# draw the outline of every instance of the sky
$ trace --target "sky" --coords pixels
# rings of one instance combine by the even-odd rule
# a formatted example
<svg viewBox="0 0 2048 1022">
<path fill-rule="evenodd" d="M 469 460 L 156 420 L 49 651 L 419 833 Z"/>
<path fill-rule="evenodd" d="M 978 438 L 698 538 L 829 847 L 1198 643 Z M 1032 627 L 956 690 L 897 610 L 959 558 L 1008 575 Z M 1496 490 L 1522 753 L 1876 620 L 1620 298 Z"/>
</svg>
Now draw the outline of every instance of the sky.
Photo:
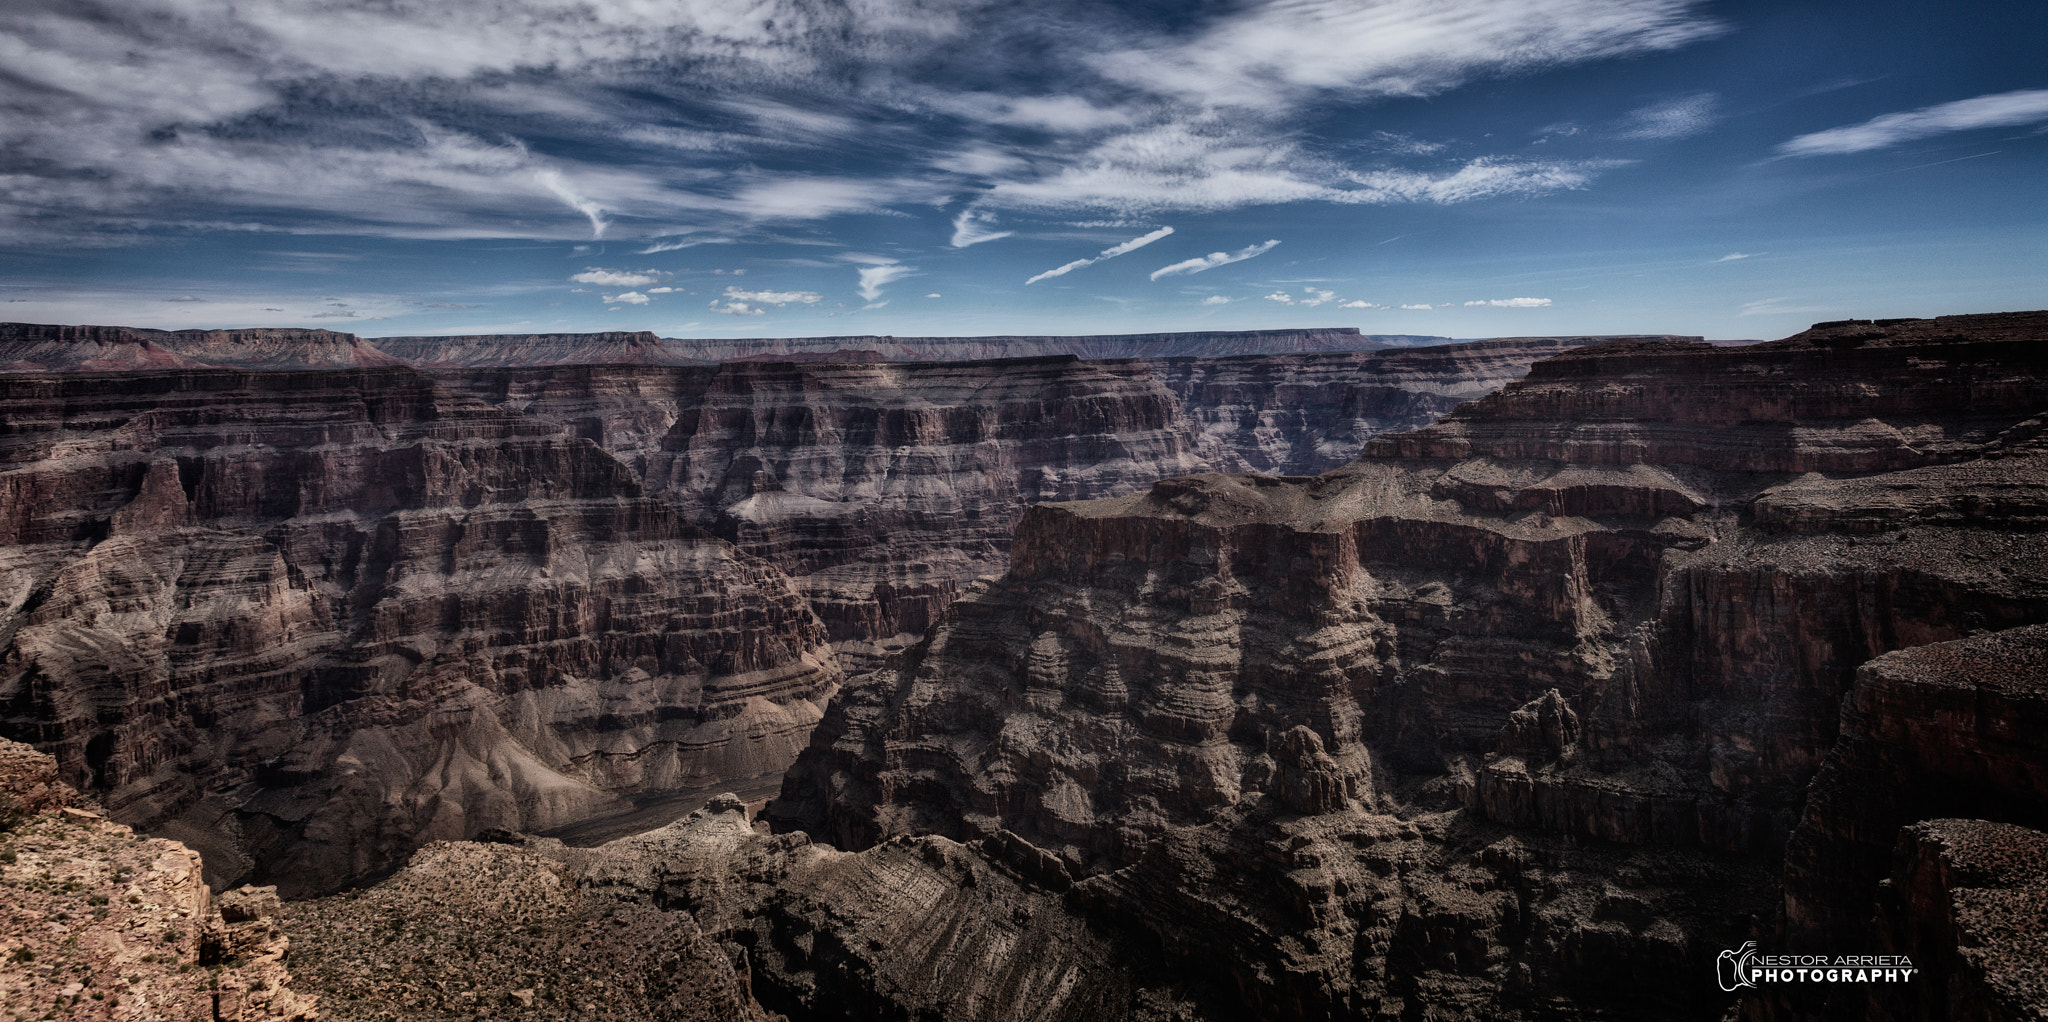
<svg viewBox="0 0 2048 1022">
<path fill-rule="evenodd" d="M 1821 320 L 2048 309 L 2048 4 L 2010 0 L 1182 0 L 7 0 L 0 16 L 0 320 L 162 327 L 317 326 L 367 335 L 649 330 L 671 337 L 1040 334 L 1347 326 L 1369 333 L 1467 337 L 1655 332 L 1767 340 Z"/>
</svg>

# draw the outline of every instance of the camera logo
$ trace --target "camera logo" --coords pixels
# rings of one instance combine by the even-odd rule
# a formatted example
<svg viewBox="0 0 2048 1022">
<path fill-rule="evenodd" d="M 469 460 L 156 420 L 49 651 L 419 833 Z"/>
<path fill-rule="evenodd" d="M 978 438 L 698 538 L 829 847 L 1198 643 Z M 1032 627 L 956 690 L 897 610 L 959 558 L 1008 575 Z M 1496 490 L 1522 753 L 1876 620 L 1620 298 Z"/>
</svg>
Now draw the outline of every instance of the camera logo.
<svg viewBox="0 0 2048 1022">
<path fill-rule="evenodd" d="M 1717 959 L 1717 979 L 1722 990 L 1731 993 L 1744 988 L 1754 988 L 1751 975 L 1752 962 L 1757 956 L 1757 946 L 1755 941 L 1748 941 L 1737 951 L 1722 950 Z"/>
</svg>

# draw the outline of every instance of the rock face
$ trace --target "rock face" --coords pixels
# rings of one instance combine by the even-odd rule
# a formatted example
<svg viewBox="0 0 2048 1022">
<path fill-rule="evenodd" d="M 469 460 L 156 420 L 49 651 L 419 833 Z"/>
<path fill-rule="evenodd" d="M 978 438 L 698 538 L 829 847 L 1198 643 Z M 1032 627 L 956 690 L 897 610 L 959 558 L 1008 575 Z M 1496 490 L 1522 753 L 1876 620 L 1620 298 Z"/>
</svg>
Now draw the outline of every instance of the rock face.
<svg viewBox="0 0 2048 1022">
<path fill-rule="evenodd" d="M 1612 339 L 1591 337 L 1510 338 L 1431 347 L 1276 356 L 1188 357 L 1146 360 L 1154 376 L 1182 400 L 1183 411 L 1203 440 L 1230 452 L 1245 469 L 1289 475 L 1312 475 L 1336 469 L 1356 458 L 1369 438 L 1384 433 L 1409 431 L 1431 425 L 1466 401 L 1477 399 L 1525 376 L 1534 361 L 1576 347 Z M 1232 470 L 1220 461 L 1211 467 Z"/>
<path fill-rule="evenodd" d="M 307 1022 L 318 1017 L 313 998 L 294 991 L 283 961 L 290 944 L 273 918 L 278 902 L 273 888 L 245 888 L 213 898 L 201 877 L 200 857 L 176 841 L 146 838 L 110 821 L 54 780 L 56 763 L 26 746 L 0 739 L 0 800 L 42 804 L 42 809 L 7 821 L 0 838 L 0 1001 L 13 1015 L 75 1019 L 159 1019 L 180 1022 Z"/>
<path fill-rule="evenodd" d="M 406 368 L 318 372 L 177 371 L 116 376 L 0 377 L 0 537 L 0 730 L 54 753 L 65 780 L 102 795 L 115 819 L 183 839 L 203 853 L 215 883 L 272 876 L 292 894 L 319 889 L 401 857 L 426 839 L 467 837 L 488 828 L 540 830 L 621 805 L 617 796 L 778 773 L 800 747 L 839 677 L 821 625 L 782 572 L 685 523 L 599 447 L 549 424 L 460 397 Z"/>
<path fill-rule="evenodd" d="M 1954 695 L 1893 693 L 1871 661 L 1889 652 L 2048 622 L 2048 463 L 2039 415 L 2048 402 L 2048 313 L 1825 325 L 1788 340 L 1735 350 L 1680 342 L 1625 342 L 1569 350 L 1430 429 L 1375 438 L 1360 461 L 1317 479 L 1209 475 L 1164 481 L 1126 498 L 1033 506 L 1020 523 L 1007 576 L 971 590 L 903 660 L 839 694 L 772 810 L 782 822 L 854 850 L 913 833 L 984 842 L 1008 831 L 1056 860 L 1186 965 L 1230 977 L 1239 1005 L 1269 1019 L 1342 1017 L 1424 1003 L 1489 1016 L 1608 1010 L 1717 1015 L 1729 1004 L 1712 983 L 1713 952 L 1756 938 L 1783 946 L 1871 909 L 1883 869 L 1833 873 L 1929 813 L 1927 801 L 1864 805 L 1805 798 L 1825 757 L 1851 770 L 1901 770 L 1937 790 L 1946 777 L 1983 786 L 1969 812 L 2028 824 L 2038 809 L 2041 751 L 1989 720 L 2033 721 L 2039 663 L 2006 689 L 1979 678 Z M 1844 885 L 1803 881 L 1802 854 Z"/>
<path fill-rule="evenodd" d="M 448 385 L 502 407 L 565 424 L 614 453 L 656 495 L 676 506 L 688 520 L 774 563 L 797 580 L 828 627 L 846 668 L 857 673 L 915 639 L 973 577 L 1002 572 L 1015 525 L 1035 502 L 1123 495 L 1164 477 L 1214 469 L 1315 470 L 1354 458 L 1365 436 L 1428 424 L 1459 403 L 1521 376 L 1533 360 L 1586 341 L 1569 337 L 1354 354 L 1089 362 L 1067 357 L 964 363 L 845 364 L 763 363 L 692 369 L 589 367 L 438 374 Z"/>
</svg>

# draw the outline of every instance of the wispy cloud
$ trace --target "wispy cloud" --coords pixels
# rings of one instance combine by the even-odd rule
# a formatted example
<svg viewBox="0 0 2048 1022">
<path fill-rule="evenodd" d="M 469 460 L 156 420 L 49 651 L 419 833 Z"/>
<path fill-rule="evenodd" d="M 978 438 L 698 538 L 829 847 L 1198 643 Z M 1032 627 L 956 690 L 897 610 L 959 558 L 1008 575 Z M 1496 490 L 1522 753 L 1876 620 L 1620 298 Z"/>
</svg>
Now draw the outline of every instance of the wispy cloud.
<svg viewBox="0 0 2048 1022">
<path fill-rule="evenodd" d="M 1690 137 L 1705 132 L 1718 120 L 1718 97 L 1711 93 L 1698 93 L 1645 106 L 1632 111 L 1623 118 L 1616 133 L 1620 138 L 1634 140 L 1668 140 Z"/>
<path fill-rule="evenodd" d="M 1434 308 L 1433 304 L 1419 303 L 1417 304 L 1405 304 L 1400 306 L 1400 309 L 1414 311 L 1430 311 Z"/>
<path fill-rule="evenodd" d="M 1549 307 L 1554 303 L 1551 299 L 1544 298 L 1520 297 L 1518 298 L 1467 301 L 1463 304 L 1468 307 L 1527 308 Z"/>
<path fill-rule="evenodd" d="M 550 169 L 536 171 L 536 178 L 550 192 L 569 206 L 584 215 L 591 224 L 593 240 L 601 239 L 609 225 L 602 207 L 573 188 L 560 172 Z"/>
<path fill-rule="evenodd" d="M 616 295 L 602 295 L 603 302 L 617 304 L 646 305 L 653 300 L 648 295 L 635 291 L 629 291 Z"/>
<path fill-rule="evenodd" d="M 1279 240 L 1273 239 L 1265 242 L 1252 245 L 1232 253 L 1214 252 L 1206 256 L 1193 258 L 1162 267 L 1151 274 L 1150 279 L 1155 281 L 1167 276 L 1197 273 L 1225 265 L 1250 259 L 1263 254 L 1279 244 Z"/>
<path fill-rule="evenodd" d="M 1840 127 L 1799 136 L 1779 145 L 1778 152 L 1786 156 L 1811 156 L 1855 153 L 1881 149 L 1920 139 L 1966 130 L 2017 126 L 2048 122 L 2048 88 L 1985 95 L 1909 111 L 1882 115 L 1860 124 Z"/>
<path fill-rule="evenodd" d="M 1754 254 L 1750 253 L 1733 252 L 1713 261 L 1716 263 L 1722 263 L 1742 260 L 1752 258 Z"/>
<path fill-rule="evenodd" d="M 1150 244 L 1174 233 L 1174 227 L 1166 226 L 1102 250 L 1097 256 L 1077 260 L 1027 278 L 1027 285 L 1046 279 L 1060 276 L 1078 269 L 1125 254 Z"/>
<path fill-rule="evenodd" d="M 1201 304 L 1207 306 L 1218 306 L 1228 304 L 1232 299 L 1221 295 L 1211 295 L 1203 299 Z"/>
<path fill-rule="evenodd" d="M 965 209 L 954 218 L 951 245 L 955 248 L 965 248 L 972 245 L 1012 236 L 1015 232 L 994 230 L 995 216 L 985 211 Z"/>
<path fill-rule="evenodd" d="M 892 262 L 860 266 L 857 270 L 857 291 L 866 302 L 873 303 L 879 299 L 885 286 L 914 272 L 916 268 Z"/>
<path fill-rule="evenodd" d="M 1789 297 L 1782 296 L 1743 303 L 1738 314 L 1743 316 L 1760 315 L 1810 315 L 1833 311 L 1830 307 L 1810 304 L 1787 304 L 1796 301 Z"/>
</svg>

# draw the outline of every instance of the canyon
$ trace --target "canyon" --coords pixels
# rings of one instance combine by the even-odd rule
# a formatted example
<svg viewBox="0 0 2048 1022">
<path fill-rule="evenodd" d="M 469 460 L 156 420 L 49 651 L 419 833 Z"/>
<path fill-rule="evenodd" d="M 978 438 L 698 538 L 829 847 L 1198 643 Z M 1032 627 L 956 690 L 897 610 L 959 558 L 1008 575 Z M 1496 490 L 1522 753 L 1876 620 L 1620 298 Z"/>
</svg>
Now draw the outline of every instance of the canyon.
<svg viewBox="0 0 2048 1022">
<path fill-rule="evenodd" d="M 102 799 L 107 816 L 196 850 L 216 887 L 253 879 L 305 896 L 359 878 L 359 891 L 284 903 L 295 978 L 331 1018 L 524 1015 L 610 1002 L 628 1017 L 1095 1019 L 2036 1017 L 2048 996 L 2040 951 L 2048 913 L 2048 312 L 1830 323 L 1770 344 L 1721 348 L 1681 338 L 1519 338 L 1452 346 L 1281 355 L 929 362 L 374 366 L 294 370 L 181 367 L 0 376 L 8 613 L 0 688 L 6 734 L 54 755 L 35 792 L 64 780 Z M 1917 982 L 1728 986 L 1715 955 L 1753 943 L 1769 955 L 1909 955 Z M 645 796 L 781 777 L 774 801 L 722 793 L 676 821 L 597 846 L 540 833 Z M 450 940 L 472 949 L 453 961 L 419 951 Z"/>
<path fill-rule="evenodd" d="M 66 782 L 104 798 L 113 818 L 200 850 L 213 883 L 272 882 L 296 897 L 399 864 L 421 843 L 494 831 L 545 832 L 607 818 L 661 822 L 665 796 L 725 786 L 771 793 L 838 685 L 914 642 L 967 582 L 1003 571 L 1012 529 L 1031 503 L 1124 494 L 1162 477 L 1218 468 L 1293 467 L 1298 455 L 1274 440 L 1310 417 L 1342 424 L 1342 439 L 1305 453 L 1326 458 L 1376 430 L 1418 425 L 1584 339 L 1531 339 L 1428 349 L 1156 363 L 1054 357 L 987 362 L 656 365 L 604 361 L 629 334 L 579 337 L 588 364 L 425 369 L 398 363 L 361 339 L 319 331 L 165 332 L 16 327 L 11 352 L 75 370 L 0 375 L 0 580 L 0 721 L 7 734 L 55 754 Z M 526 363 L 562 356 L 558 339 L 499 339 Z"/>
</svg>

